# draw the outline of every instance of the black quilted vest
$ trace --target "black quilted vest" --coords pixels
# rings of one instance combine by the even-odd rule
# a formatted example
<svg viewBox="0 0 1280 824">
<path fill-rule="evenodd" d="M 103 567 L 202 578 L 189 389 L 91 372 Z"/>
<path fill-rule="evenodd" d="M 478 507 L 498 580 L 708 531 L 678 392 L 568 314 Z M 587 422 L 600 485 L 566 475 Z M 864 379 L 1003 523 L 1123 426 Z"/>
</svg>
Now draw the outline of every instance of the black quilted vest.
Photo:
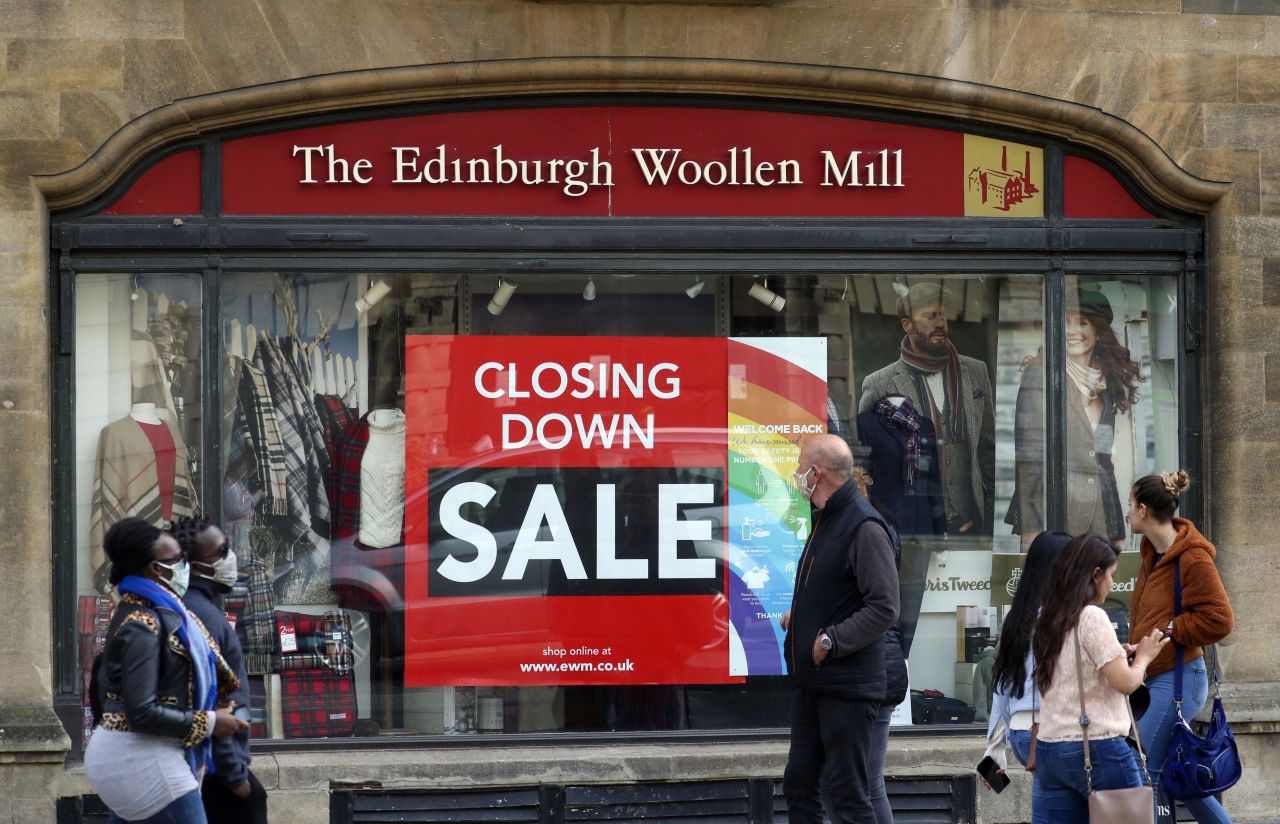
<svg viewBox="0 0 1280 824">
<path fill-rule="evenodd" d="M 863 648 L 834 658 L 829 657 L 817 668 L 812 661 L 812 645 L 820 630 L 843 621 L 862 607 L 863 601 L 854 574 L 848 562 L 848 550 L 859 527 L 869 519 L 889 531 L 883 519 L 850 481 L 834 493 L 815 515 L 814 527 L 800 560 L 793 598 L 790 629 L 785 640 L 785 652 L 789 669 L 797 687 L 816 693 L 853 700 L 882 701 L 886 698 L 886 675 L 884 663 L 884 645 L 880 637 Z"/>
</svg>

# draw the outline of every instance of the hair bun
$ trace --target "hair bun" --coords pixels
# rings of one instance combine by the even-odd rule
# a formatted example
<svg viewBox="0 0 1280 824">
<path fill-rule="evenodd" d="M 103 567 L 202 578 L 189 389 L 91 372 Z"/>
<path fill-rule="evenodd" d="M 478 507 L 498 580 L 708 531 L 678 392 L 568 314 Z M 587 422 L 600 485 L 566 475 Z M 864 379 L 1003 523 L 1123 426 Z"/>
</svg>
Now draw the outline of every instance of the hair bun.
<svg viewBox="0 0 1280 824">
<path fill-rule="evenodd" d="M 1161 474 L 1161 479 L 1165 489 L 1172 496 L 1176 498 L 1190 486 L 1191 480 L 1189 474 L 1184 470 L 1180 469 L 1173 472 Z"/>
</svg>

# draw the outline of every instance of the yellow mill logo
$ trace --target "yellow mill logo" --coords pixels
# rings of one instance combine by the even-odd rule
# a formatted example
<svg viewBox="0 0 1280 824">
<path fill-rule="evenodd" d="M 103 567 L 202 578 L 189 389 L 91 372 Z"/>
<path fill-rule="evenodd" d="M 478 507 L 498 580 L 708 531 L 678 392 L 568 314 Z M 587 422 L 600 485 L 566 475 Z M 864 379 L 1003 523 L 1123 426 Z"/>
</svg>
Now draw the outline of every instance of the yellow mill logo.
<svg viewBox="0 0 1280 824">
<path fill-rule="evenodd" d="M 1041 148 L 966 134 L 964 138 L 965 198 L 965 216 L 1022 217 L 1043 217 L 1043 199 L 1044 173 L 1043 152 Z"/>
</svg>

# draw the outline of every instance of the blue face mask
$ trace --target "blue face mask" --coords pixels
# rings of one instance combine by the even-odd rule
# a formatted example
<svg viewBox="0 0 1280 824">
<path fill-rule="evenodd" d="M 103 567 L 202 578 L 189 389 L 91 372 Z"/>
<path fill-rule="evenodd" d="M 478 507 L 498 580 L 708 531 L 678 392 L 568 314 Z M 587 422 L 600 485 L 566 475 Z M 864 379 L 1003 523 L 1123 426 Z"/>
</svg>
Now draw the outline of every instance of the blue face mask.
<svg viewBox="0 0 1280 824">
<path fill-rule="evenodd" d="M 182 558 L 172 563 L 167 563 L 156 561 L 154 563 L 169 570 L 171 574 L 170 580 L 163 582 L 180 598 L 185 594 L 189 585 L 190 568 L 186 558 Z"/>
</svg>

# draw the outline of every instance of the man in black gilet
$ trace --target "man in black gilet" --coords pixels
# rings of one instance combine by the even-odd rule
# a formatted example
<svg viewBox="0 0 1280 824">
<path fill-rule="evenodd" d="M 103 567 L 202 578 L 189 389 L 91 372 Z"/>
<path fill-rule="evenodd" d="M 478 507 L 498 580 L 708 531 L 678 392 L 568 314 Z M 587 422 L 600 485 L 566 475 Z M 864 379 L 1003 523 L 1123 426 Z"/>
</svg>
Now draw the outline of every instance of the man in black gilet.
<svg viewBox="0 0 1280 824">
<path fill-rule="evenodd" d="M 899 584 L 889 529 L 852 480 L 853 460 L 848 444 L 836 435 L 820 435 L 804 443 L 795 479 L 798 490 L 814 507 L 814 526 L 800 560 L 791 609 L 782 618 L 787 663 L 797 688 L 792 700 L 790 753 L 784 777 L 789 819 L 796 824 L 821 824 L 824 816 L 819 787 L 824 771 L 834 824 L 875 824 L 876 818 L 869 797 L 868 759 L 873 727 L 887 689 L 882 639 L 899 615 Z"/>
</svg>

